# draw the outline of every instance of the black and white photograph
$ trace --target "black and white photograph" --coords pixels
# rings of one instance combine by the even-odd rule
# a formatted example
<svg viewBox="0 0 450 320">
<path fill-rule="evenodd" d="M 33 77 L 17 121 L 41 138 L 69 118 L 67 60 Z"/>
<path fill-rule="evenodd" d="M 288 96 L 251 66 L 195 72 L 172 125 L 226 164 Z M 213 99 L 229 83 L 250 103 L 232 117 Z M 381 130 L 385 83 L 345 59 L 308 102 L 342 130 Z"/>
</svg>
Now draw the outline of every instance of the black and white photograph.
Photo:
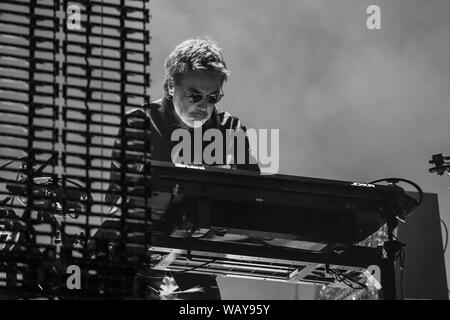
<svg viewBox="0 0 450 320">
<path fill-rule="evenodd" d="M 450 215 L 450 0 L 435 0 L 1 0 L 0 5 L 0 300 L 179 300 L 169 310 L 163 302 L 150 303 L 178 318 L 275 317 L 281 310 L 278 300 L 449 300 L 450 255 L 447 250 Z"/>
</svg>

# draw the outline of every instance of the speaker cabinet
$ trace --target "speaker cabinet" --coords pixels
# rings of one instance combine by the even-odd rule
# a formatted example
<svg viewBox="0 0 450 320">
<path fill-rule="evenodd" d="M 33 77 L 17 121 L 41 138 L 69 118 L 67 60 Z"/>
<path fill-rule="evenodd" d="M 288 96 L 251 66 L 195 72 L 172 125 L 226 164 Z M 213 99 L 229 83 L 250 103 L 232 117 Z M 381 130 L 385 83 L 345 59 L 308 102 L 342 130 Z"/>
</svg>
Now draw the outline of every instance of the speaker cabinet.
<svg viewBox="0 0 450 320">
<path fill-rule="evenodd" d="M 397 288 L 397 297 L 400 299 L 427 299 L 448 300 L 448 293 L 442 235 L 437 194 L 429 193 L 425 193 L 423 203 L 408 219 L 407 224 L 399 223 L 397 230 L 397 236 L 400 241 L 406 244 L 405 249 L 404 267 L 403 276 L 398 264 L 396 272 Z M 408 192 L 408 194 L 417 198 L 418 193 Z"/>
</svg>

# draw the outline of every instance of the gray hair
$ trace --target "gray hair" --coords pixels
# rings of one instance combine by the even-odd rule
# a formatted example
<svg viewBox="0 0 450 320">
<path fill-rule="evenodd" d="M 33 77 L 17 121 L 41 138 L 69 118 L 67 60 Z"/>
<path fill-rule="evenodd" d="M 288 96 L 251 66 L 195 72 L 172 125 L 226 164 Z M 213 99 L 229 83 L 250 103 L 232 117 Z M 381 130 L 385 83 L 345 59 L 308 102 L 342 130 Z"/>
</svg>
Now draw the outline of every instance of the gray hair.
<svg viewBox="0 0 450 320">
<path fill-rule="evenodd" d="M 174 79 L 175 82 L 178 82 L 182 74 L 189 71 L 201 71 L 199 70 L 211 71 L 217 74 L 222 83 L 227 80 L 230 73 L 227 69 L 221 49 L 218 46 L 216 42 L 206 39 L 189 39 L 176 46 L 174 50 L 170 53 L 165 62 L 166 72 L 166 76 L 164 86 L 166 96 L 168 96 L 167 87 L 169 79 Z"/>
</svg>

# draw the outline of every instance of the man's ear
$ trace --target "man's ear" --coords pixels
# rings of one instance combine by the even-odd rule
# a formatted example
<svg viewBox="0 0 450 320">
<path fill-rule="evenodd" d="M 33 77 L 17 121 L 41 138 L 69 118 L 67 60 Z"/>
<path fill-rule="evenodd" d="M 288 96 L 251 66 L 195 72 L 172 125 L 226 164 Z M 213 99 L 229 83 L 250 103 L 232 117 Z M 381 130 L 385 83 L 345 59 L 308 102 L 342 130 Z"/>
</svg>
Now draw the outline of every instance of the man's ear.
<svg viewBox="0 0 450 320">
<path fill-rule="evenodd" d="M 174 95 L 174 80 L 172 79 L 168 79 L 167 86 L 168 91 L 169 95 L 173 97 Z"/>
</svg>

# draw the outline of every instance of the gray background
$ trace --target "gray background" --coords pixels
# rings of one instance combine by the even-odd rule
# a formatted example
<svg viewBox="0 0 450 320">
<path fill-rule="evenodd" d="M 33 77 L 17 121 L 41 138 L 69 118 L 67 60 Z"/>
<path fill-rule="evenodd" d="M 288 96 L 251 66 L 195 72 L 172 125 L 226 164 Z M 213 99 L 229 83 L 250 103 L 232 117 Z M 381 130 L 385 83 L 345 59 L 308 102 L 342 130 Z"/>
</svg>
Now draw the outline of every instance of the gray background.
<svg viewBox="0 0 450 320">
<path fill-rule="evenodd" d="M 151 44 L 152 100 L 161 97 L 165 58 L 176 45 L 186 39 L 201 36 L 208 36 L 217 41 L 222 48 L 231 73 L 230 81 L 224 85 L 225 96 L 219 107 L 239 116 L 247 127 L 260 128 L 278 128 L 280 132 L 280 173 L 342 180 L 365 181 L 388 177 L 401 177 L 415 181 L 426 191 L 438 193 L 441 217 L 450 226 L 450 179 L 428 173 L 428 159 L 435 153 L 450 153 L 450 0 L 397 0 L 393 1 L 373 0 L 284 0 L 280 1 L 258 0 L 152 0 L 150 4 L 152 17 L 150 25 L 152 39 Z M 263 282 L 221 279 L 219 283 L 223 290 L 224 298 L 248 299 L 309 298 L 313 296 L 309 288 L 298 290 L 293 286 Z M 373 3 L 381 7 L 381 30 L 367 30 L 366 25 L 366 8 Z M 450 255 L 447 251 L 445 264 L 450 265 Z M 450 267 L 446 276 L 450 278 Z"/>
</svg>

